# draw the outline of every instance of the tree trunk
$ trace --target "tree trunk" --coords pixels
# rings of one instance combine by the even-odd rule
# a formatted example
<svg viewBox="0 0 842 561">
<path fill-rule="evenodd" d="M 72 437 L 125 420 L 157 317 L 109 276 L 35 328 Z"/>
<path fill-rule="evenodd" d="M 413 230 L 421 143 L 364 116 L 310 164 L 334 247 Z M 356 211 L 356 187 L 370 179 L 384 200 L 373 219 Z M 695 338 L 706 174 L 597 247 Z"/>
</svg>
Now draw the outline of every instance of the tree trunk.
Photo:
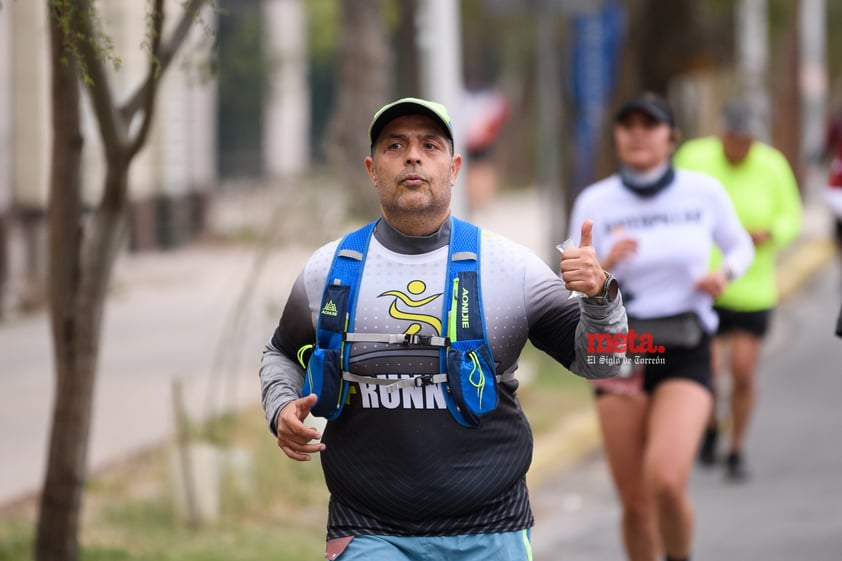
<svg viewBox="0 0 842 561">
<path fill-rule="evenodd" d="M 771 99 L 770 114 L 762 116 L 771 126 L 769 143 L 779 149 L 786 157 L 798 180 L 798 184 L 803 186 L 805 181 L 805 170 L 801 161 L 801 115 L 799 81 L 800 68 L 798 36 L 799 11 L 800 3 L 788 7 L 783 36 L 777 44 L 774 60 L 778 62 L 774 66 L 777 70 L 770 81 Z"/>
<path fill-rule="evenodd" d="M 379 205 L 364 167 L 363 161 L 370 148 L 367 132 L 371 117 L 378 108 L 388 101 L 388 89 L 387 76 L 389 71 L 388 48 L 383 18 L 384 0 L 358 0 L 353 2 L 341 2 L 341 57 L 339 73 L 337 102 L 332 116 L 328 134 L 328 154 L 336 169 L 340 170 L 349 211 L 354 216 L 370 219 L 377 214 Z"/>
<path fill-rule="evenodd" d="M 54 341 L 56 352 L 64 357 L 59 363 L 51 431 L 48 461 L 37 534 L 36 557 L 37 561 L 76 561 L 78 557 L 78 545 L 79 523 L 86 470 L 88 441 L 96 365 L 96 337 L 91 333 L 92 321 L 85 320 L 77 322 L 68 321 L 64 336 Z"/>
<path fill-rule="evenodd" d="M 65 278 L 68 282 L 51 284 L 50 303 L 61 309 L 63 320 L 52 325 L 57 369 L 57 380 L 46 477 L 42 498 L 37 541 L 37 561 L 77 561 L 79 522 L 86 471 L 92 411 L 106 292 L 118 251 L 126 231 L 126 200 L 128 169 L 128 158 L 116 154 L 107 171 L 105 192 L 109 194 L 97 210 L 82 242 L 78 272 L 75 278 L 66 274 L 69 269 L 52 271 L 56 276 Z M 78 214 L 74 222 L 57 220 L 49 225 L 57 231 L 68 230 L 79 221 Z M 51 252 L 63 246 L 60 240 L 52 239 Z M 52 254 L 50 263 L 56 263 L 59 256 Z"/>
<path fill-rule="evenodd" d="M 398 3 L 400 14 L 398 26 L 394 33 L 393 43 L 397 45 L 397 50 L 394 61 L 395 65 L 396 88 L 395 97 L 417 97 L 421 89 L 421 76 L 419 54 L 417 46 L 417 30 L 419 25 L 417 16 L 419 0 L 404 0 Z"/>
<path fill-rule="evenodd" d="M 636 19 L 639 31 L 637 48 L 640 56 L 637 67 L 642 87 L 666 96 L 671 79 L 686 72 L 700 61 L 708 59 L 704 30 L 701 25 L 703 21 L 700 3 L 696 0 L 646 0 Z"/>
<path fill-rule="evenodd" d="M 154 101 L 160 77 L 184 41 L 198 11 L 208 0 L 186 0 L 181 18 L 173 28 L 169 40 L 162 42 L 164 0 L 155 0 L 150 12 L 152 55 L 146 79 L 124 106 L 116 108 L 101 55 L 93 46 L 96 30 L 90 19 L 94 9 L 89 1 L 63 2 L 47 0 L 51 43 L 52 108 L 53 139 L 48 216 L 49 232 L 49 299 L 56 368 L 56 386 L 46 475 L 41 500 L 35 549 L 36 561 L 77 561 L 79 556 L 79 528 L 99 350 L 106 293 L 117 254 L 126 235 L 129 164 L 147 139 L 154 111 Z M 80 182 L 81 148 L 79 72 L 76 56 L 84 61 L 91 100 L 106 152 L 106 174 L 103 197 L 91 220 L 84 220 L 81 210 Z M 127 126 L 138 111 L 142 114 L 141 124 L 131 136 Z M 66 37 L 75 38 L 75 49 L 66 44 Z"/>
<path fill-rule="evenodd" d="M 78 340 L 79 327 L 74 315 L 78 281 L 78 257 L 80 253 L 80 172 L 82 141 L 79 110 L 80 95 L 75 66 L 64 42 L 57 14 L 53 12 L 52 2 L 48 1 L 51 46 L 52 110 L 53 139 L 50 184 L 50 202 L 48 210 L 50 265 L 48 291 L 56 367 L 56 385 L 47 470 L 41 501 L 36 542 L 36 558 L 40 561 L 75 561 L 78 557 L 78 526 L 86 452 L 85 447 L 86 439 L 78 439 L 80 432 L 88 433 L 89 420 L 85 407 L 90 404 L 74 398 L 80 349 L 73 343 Z"/>
</svg>

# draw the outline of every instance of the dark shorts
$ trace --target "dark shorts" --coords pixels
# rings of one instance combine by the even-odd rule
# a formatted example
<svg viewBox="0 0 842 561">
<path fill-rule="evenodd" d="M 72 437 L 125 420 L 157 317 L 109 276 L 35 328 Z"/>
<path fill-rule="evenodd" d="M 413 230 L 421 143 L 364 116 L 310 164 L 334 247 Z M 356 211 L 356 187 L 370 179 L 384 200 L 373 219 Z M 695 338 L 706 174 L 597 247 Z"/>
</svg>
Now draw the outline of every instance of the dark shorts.
<svg viewBox="0 0 842 561">
<path fill-rule="evenodd" d="M 706 333 L 695 347 L 666 348 L 664 352 L 633 359 L 644 362 L 642 390 L 648 394 L 652 394 L 659 384 L 671 379 L 684 379 L 696 382 L 713 394 L 712 373 L 711 336 Z M 610 392 L 596 387 L 594 395 L 599 396 Z"/>
<path fill-rule="evenodd" d="M 672 379 L 687 379 L 699 383 L 713 394 L 712 374 L 711 339 L 710 335 L 704 335 L 697 346 L 689 348 L 668 348 L 662 353 L 656 356 L 662 357 L 663 361 L 653 361 L 645 366 L 643 388 L 645 392 L 651 394 L 660 383 Z"/>
<path fill-rule="evenodd" d="M 764 337 L 768 330 L 770 321 L 771 310 L 765 310 L 746 312 L 714 307 L 719 317 L 719 325 L 716 333 L 720 335 L 731 333 L 735 331 L 741 331 L 750 333 L 760 338 Z"/>
</svg>

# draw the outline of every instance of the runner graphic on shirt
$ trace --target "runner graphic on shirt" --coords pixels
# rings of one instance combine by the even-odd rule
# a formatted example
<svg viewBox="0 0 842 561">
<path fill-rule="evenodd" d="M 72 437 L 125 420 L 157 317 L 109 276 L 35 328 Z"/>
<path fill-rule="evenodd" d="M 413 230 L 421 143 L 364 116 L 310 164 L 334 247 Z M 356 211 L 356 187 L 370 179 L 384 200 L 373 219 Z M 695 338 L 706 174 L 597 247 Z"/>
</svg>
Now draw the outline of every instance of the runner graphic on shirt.
<svg viewBox="0 0 842 561">
<path fill-rule="evenodd" d="M 411 308 L 418 308 L 426 305 L 434 301 L 440 297 L 441 293 L 432 295 L 419 300 L 415 300 L 410 296 L 398 290 L 392 290 L 381 293 L 378 297 L 391 296 L 396 297 L 390 306 L 389 313 L 390 317 L 400 320 L 406 320 L 420 323 L 413 323 L 406 329 L 405 334 L 412 335 L 419 333 L 422 327 L 421 322 L 431 326 L 437 334 L 442 334 L 442 326 L 441 319 L 435 316 L 424 314 L 420 314 L 401 311 L 398 307 L 398 301 L 402 302 Z M 413 280 L 407 284 L 407 291 L 414 296 L 420 296 L 426 289 L 426 284 L 420 280 Z"/>
</svg>

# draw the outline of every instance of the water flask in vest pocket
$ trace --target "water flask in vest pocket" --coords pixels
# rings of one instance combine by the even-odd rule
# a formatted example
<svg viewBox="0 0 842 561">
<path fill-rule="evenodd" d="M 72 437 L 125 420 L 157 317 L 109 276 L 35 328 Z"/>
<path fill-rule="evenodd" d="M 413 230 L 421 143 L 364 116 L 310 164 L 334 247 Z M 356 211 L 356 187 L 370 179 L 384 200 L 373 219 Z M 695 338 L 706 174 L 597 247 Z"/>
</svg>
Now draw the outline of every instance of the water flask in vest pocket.
<svg viewBox="0 0 842 561">
<path fill-rule="evenodd" d="M 496 408 L 498 402 L 494 364 L 492 357 L 483 340 L 453 341 L 447 353 L 447 373 L 449 392 L 457 411 L 451 411 L 458 422 L 466 426 L 477 427 L 481 425 L 481 416 L 490 412 Z"/>
<path fill-rule="evenodd" d="M 477 427 L 481 424 L 481 416 L 495 409 L 497 405 L 496 376 L 495 365 L 492 354 L 486 343 L 479 293 L 479 281 L 476 271 L 462 271 L 454 278 L 448 328 L 450 346 L 447 351 L 446 362 L 449 396 L 447 403 L 456 421 L 466 426 Z"/>
<path fill-rule="evenodd" d="M 347 385 L 342 378 L 340 363 L 340 352 L 333 349 L 316 348 L 313 352 L 307 366 L 302 396 L 314 393 L 318 396 L 318 401 L 311 410 L 311 414 L 332 420 L 336 418 L 340 413 L 347 395 Z"/>
</svg>

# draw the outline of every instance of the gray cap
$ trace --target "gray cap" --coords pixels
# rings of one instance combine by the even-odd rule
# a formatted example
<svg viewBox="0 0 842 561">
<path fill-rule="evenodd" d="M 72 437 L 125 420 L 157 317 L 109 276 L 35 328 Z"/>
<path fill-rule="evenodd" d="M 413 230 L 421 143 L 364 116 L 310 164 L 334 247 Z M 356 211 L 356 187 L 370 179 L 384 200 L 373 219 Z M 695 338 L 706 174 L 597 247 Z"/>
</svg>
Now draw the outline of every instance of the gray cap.
<svg viewBox="0 0 842 561">
<path fill-rule="evenodd" d="M 722 123 L 725 131 L 741 135 L 754 137 L 757 136 L 760 130 L 760 117 L 759 113 L 753 105 L 745 99 L 739 98 L 728 101 L 725 106 L 722 113 Z"/>
</svg>

